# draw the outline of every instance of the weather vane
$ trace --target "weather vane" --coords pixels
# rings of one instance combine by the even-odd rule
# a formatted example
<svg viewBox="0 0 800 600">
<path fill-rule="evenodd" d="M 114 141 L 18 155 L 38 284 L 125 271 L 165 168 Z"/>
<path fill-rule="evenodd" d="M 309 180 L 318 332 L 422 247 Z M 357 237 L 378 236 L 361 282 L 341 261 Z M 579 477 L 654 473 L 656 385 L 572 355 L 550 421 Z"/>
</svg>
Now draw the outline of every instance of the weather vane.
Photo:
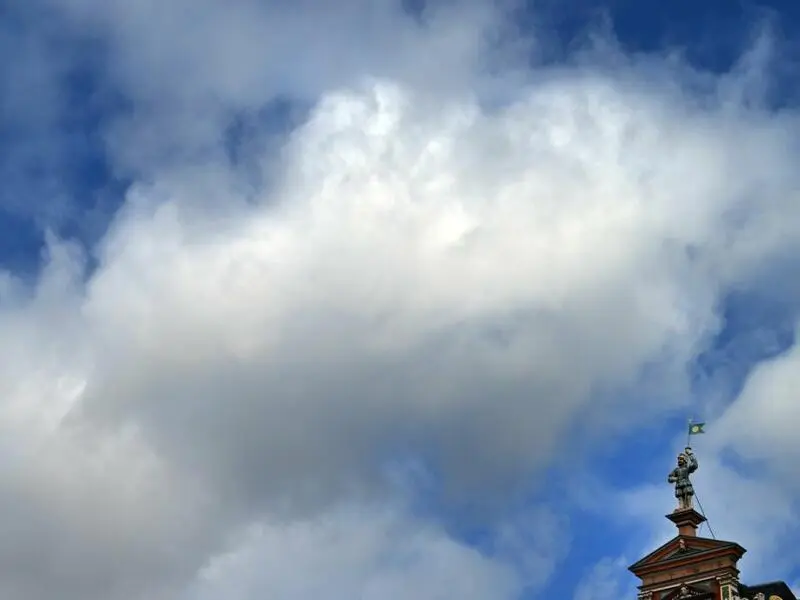
<svg viewBox="0 0 800 600">
<path fill-rule="evenodd" d="M 675 496 L 678 501 L 678 507 L 674 510 L 676 512 L 693 509 L 693 505 L 694 489 L 690 477 L 698 468 L 698 463 L 690 445 L 691 436 L 704 433 L 704 423 L 694 423 L 690 420 L 688 425 L 687 436 L 687 443 L 684 452 L 678 455 L 677 460 L 677 467 L 670 472 L 667 479 L 668 483 L 674 484 Z"/>
</svg>

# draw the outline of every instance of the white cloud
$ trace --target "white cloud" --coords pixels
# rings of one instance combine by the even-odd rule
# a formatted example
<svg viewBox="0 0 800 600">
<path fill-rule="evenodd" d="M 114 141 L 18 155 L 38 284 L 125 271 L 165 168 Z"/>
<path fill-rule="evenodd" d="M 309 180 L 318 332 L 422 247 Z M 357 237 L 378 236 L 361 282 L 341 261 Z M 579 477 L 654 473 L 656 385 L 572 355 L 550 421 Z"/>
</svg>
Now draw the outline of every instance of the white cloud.
<svg viewBox="0 0 800 600">
<path fill-rule="evenodd" d="M 579 582 L 575 589 L 574 600 L 613 600 L 623 597 L 633 597 L 636 593 L 635 585 L 630 585 L 630 577 L 626 574 L 626 569 L 629 563 L 620 558 L 605 558 L 595 564 L 592 568 Z"/>
<path fill-rule="evenodd" d="M 296 523 L 266 522 L 251 527 L 245 541 L 231 554 L 215 557 L 185 596 L 191 600 L 242 599 L 265 595 L 293 600 L 321 597 L 336 599 L 361 598 L 368 600 L 390 600 L 406 598 L 412 593 L 417 599 L 436 600 L 457 597 L 472 600 L 515 599 L 521 588 L 517 575 L 512 568 L 450 538 L 437 527 L 391 510 L 357 509 L 336 509 L 320 519 Z"/>
<path fill-rule="evenodd" d="M 572 533 L 569 521 L 564 515 L 546 507 L 539 507 L 535 509 L 529 509 L 522 514 L 499 523 L 494 531 L 492 543 L 493 554 L 507 563 L 514 566 L 523 588 L 537 590 L 546 584 L 568 552 L 572 542 Z"/>
<path fill-rule="evenodd" d="M 796 477 L 790 477 L 796 473 L 796 460 L 800 454 L 800 444 L 793 426 L 799 411 L 795 401 L 795 392 L 800 382 L 800 350 L 795 345 L 791 351 L 758 366 L 750 376 L 745 387 L 737 400 L 725 413 L 719 423 L 719 432 L 714 439 L 717 444 L 729 447 L 745 459 L 766 461 L 769 469 L 777 471 L 787 478 L 786 482 L 793 486 L 798 484 Z"/>
<path fill-rule="evenodd" d="M 180 188 L 140 191 L 170 199 L 150 212 L 128 213 L 105 242 L 100 270 L 90 283 L 84 313 L 103 339 L 102 374 L 87 387 L 84 410 L 144 420 L 163 444 L 223 473 L 237 472 L 259 458 L 272 476 L 263 486 L 286 490 L 295 482 L 346 469 L 351 474 L 373 471 L 381 452 L 410 438 L 437 442 L 448 473 L 459 483 L 521 473 L 545 463 L 562 431 L 592 401 L 591 389 L 628 384 L 647 361 L 668 360 L 679 370 L 714 323 L 718 290 L 788 239 L 773 229 L 754 228 L 729 241 L 728 212 L 757 201 L 782 207 L 785 224 L 793 219 L 787 195 L 748 197 L 764 169 L 776 170 L 785 139 L 781 131 L 756 128 L 754 137 L 766 136 L 759 162 L 754 162 L 727 118 L 699 113 L 690 115 L 642 92 L 615 92 L 610 82 L 588 78 L 541 86 L 502 114 L 484 115 L 470 101 L 426 107 L 426 115 L 415 112 L 415 96 L 393 85 L 331 95 L 291 141 L 283 185 L 221 230 L 184 206 L 191 203 Z M 204 449 L 188 451 L 180 437 L 187 421 L 204 432 Z M 639 157 L 658 155 L 666 144 L 675 155 L 667 164 L 639 163 Z M 304 437 L 269 416 L 273 413 L 302 425 Z M 468 463 L 463 460 L 476 439 L 491 440 Z M 625 131 L 630 151 L 612 153 L 601 148 L 620 144 Z M 685 118 L 693 124 L 688 130 L 673 127 Z M 214 400 L 224 384 L 229 400 Z M 125 371 L 126 386 L 117 383 L 119 368 Z M 447 433 L 459 421 L 458 436 Z"/>
</svg>

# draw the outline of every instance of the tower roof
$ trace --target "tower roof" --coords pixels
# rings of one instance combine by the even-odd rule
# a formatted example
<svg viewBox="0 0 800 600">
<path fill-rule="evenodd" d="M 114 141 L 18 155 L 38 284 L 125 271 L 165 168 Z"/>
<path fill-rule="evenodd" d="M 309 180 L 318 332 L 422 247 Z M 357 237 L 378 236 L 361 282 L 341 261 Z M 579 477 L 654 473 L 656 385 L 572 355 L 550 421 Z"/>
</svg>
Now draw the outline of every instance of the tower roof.
<svg viewBox="0 0 800 600">
<path fill-rule="evenodd" d="M 697 575 L 705 570 L 712 571 L 716 570 L 723 566 L 735 568 L 736 563 L 747 551 L 737 543 L 693 536 L 678 535 L 629 567 L 630 571 L 642 580 L 656 578 L 665 581 L 669 579 L 668 575 L 674 573 L 678 579 L 685 579 L 687 574 L 683 571 L 691 565 Z M 696 568 L 701 565 L 708 565 L 708 569 Z"/>
<path fill-rule="evenodd" d="M 745 548 L 734 542 L 701 537 L 697 535 L 698 527 L 706 521 L 706 517 L 695 510 L 693 504 L 694 490 L 690 476 L 698 467 L 698 461 L 687 444 L 686 452 L 679 457 L 678 466 L 669 473 L 667 481 L 673 484 L 678 506 L 674 511 L 666 516 L 677 528 L 676 536 L 629 567 L 630 571 L 641 580 L 639 600 L 798 600 L 790 588 L 782 581 L 746 586 L 740 583 L 738 562 L 746 552 Z"/>
</svg>

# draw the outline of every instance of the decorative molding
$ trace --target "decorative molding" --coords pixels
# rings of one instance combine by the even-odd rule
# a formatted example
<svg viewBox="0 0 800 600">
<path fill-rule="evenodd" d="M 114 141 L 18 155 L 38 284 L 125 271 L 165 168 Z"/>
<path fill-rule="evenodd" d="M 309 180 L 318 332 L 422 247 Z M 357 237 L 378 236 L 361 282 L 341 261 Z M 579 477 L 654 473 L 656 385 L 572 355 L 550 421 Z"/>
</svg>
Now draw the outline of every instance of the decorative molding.
<svg viewBox="0 0 800 600">
<path fill-rule="evenodd" d="M 683 581 L 688 585 L 697 585 L 706 582 L 719 582 L 721 578 L 731 577 L 736 582 L 735 586 L 738 592 L 738 579 L 735 574 L 731 572 L 728 568 L 721 568 L 709 573 L 704 573 L 698 576 L 694 576 L 678 579 L 670 579 L 647 586 L 647 589 L 653 592 L 662 592 L 673 589 Z"/>
<path fill-rule="evenodd" d="M 695 596 L 700 595 L 700 593 L 692 589 L 684 583 L 682 583 L 679 588 L 679 591 L 677 597 L 681 599 L 688 598 Z"/>
<path fill-rule="evenodd" d="M 738 577 L 732 573 L 727 573 L 716 578 L 720 588 L 720 596 L 721 600 L 735 600 L 739 599 L 739 584 Z"/>
</svg>

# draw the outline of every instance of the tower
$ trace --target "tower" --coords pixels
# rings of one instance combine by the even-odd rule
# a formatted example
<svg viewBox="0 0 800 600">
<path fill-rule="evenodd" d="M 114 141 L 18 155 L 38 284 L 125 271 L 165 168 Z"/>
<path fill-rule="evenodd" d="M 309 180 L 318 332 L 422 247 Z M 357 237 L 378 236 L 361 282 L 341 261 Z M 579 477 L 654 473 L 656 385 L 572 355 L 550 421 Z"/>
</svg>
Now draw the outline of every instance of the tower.
<svg viewBox="0 0 800 600">
<path fill-rule="evenodd" d="M 674 512 L 666 516 L 677 526 L 678 535 L 631 566 L 629 570 L 641 580 L 639 600 L 678 600 L 689 598 L 696 600 L 734 600 L 741 597 L 738 562 L 747 551 L 737 543 L 697 537 L 697 528 L 707 519 L 691 508 Z M 781 600 L 797 600 L 792 596 Z"/>
<path fill-rule="evenodd" d="M 678 528 L 676 536 L 628 568 L 640 581 L 638 599 L 644 600 L 798 600 L 789 587 L 781 581 L 749 586 L 740 583 L 738 562 L 747 551 L 737 543 L 701 537 L 697 535 L 698 527 L 706 521 L 705 517 L 693 508 L 694 491 L 689 476 L 699 466 L 689 447 L 678 458 L 678 466 L 669 476 L 668 481 L 675 484 L 675 494 L 679 504 L 675 511 L 665 516 Z"/>
</svg>

